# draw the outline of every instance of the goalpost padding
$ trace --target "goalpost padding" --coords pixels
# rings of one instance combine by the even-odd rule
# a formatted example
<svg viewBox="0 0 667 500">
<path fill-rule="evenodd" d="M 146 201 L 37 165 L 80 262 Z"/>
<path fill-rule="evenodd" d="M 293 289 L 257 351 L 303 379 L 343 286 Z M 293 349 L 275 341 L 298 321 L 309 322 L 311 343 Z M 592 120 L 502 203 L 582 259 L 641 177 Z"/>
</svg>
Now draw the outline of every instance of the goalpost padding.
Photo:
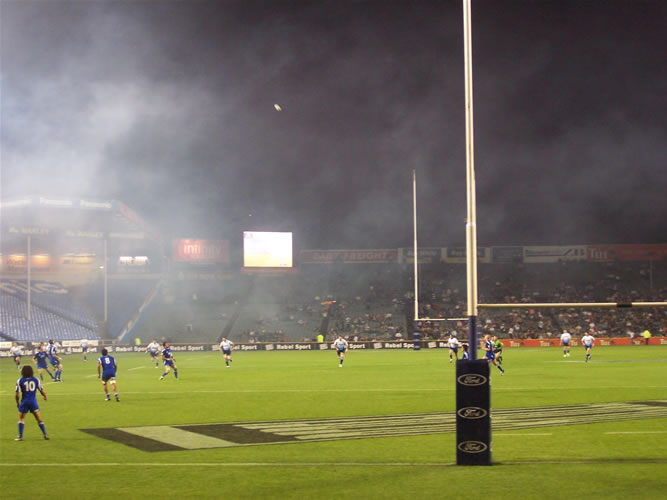
<svg viewBox="0 0 667 500">
<path fill-rule="evenodd" d="M 484 359 L 479 360 L 457 360 L 456 365 L 456 447 L 457 465 L 491 465 L 491 435 L 490 390 L 490 372 L 489 363 Z"/>
</svg>

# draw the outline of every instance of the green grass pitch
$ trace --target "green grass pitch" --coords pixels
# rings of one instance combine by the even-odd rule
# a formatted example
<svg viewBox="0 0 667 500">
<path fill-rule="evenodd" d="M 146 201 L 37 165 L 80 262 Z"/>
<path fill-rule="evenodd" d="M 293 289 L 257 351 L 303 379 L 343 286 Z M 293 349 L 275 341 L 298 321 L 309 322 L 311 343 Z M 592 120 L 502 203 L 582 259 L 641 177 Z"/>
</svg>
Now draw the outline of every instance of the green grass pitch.
<svg viewBox="0 0 667 500">
<path fill-rule="evenodd" d="M 455 466 L 455 436 L 447 425 L 436 426 L 428 414 L 454 415 L 455 401 L 454 368 L 444 350 L 400 351 L 357 351 L 348 353 L 342 370 L 333 351 L 234 353 L 232 367 L 226 370 L 220 353 L 175 353 L 180 379 L 158 380 L 163 368 L 156 369 L 145 354 L 117 354 L 120 402 L 106 402 L 96 374 L 96 355 L 90 355 L 86 364 L 78 354 L 64 357 L 63 384 L 46 383 L 48 402 L 38 399 L 51 441 L 44 441 L 32 415 L 27 415 L 24 442 L 15 442 L 17 417 L 14 390 L 18 372 L 10 359 L 0 359 L 0 498 L 53 496 L 64 499 L 93 498 L 248 498 L 294 499 L 347 498 L 467 498 L 473 495 L 490 498 L 568 498 L 643 499 L 667 497 L 667 346 L 594 347 L 592 362 L 584 363 L 583 348 L 573 348 L 571 358 L 563 358 L 560 348 L 506 348 L 504 356 L 505 377 L 492 367 L 493 467 Z M 216 447 L 216 438 L 202 438 L 203 442 L 177 441 L 189 433 L 169 426 L 268 421 L 273 428 L 313 425 L 329 439 L 267 444 L 253 441 L 249 445 Z M 174 431 L 179 449 L 152 452 L 80 430 L 112 428 L 142 433 Z M 596 404 L 587 414 L 568 410 L 561 421 L 532 414 L 530 408 Z M 529 427 L 497 430 L 504 409 L 525 408 Z M 657 413 L 644 417 L 625 414 L 614 403 L 651 400 Z M 416 413 L 413 427 L 424 434 L 395 436 L 391 431 L 395 414 L 411 420 Z M 546 416 L 557 415 L 558 409 L 546 410 Z M 358 424 L 364 437 L 354 435 Z M 305 425 L 301 419 L 319 419 Z"/>
</svg>

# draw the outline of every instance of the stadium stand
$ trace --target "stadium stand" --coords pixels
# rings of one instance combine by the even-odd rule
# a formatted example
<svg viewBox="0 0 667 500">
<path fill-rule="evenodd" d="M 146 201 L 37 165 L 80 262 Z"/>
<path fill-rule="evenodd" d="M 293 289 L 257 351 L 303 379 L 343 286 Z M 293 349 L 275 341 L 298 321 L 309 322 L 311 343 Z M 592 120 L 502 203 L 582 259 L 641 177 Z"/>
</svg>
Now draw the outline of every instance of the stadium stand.
<svg viewBox="0 0 667 500">
<path fill-rule="evenodd" d="M 153 288 L 158 284 L 158 280 L 154 278 L 143 278 L 114 276 L 108 283 L 107 333 L 112 338 L 116 338 L 127 325 L 142 305 Z M 104 315 L 104 290 L 102 281 L 98 281 L 94 284 L 75 288 L 78 295 L 87 295 L 88 304 L 93 310 L 98 318 L 103 319 Z"/>
<path fill-rule="evenodd" d="M 90 340 L 100 339 L 96 331 L 73 322 L 66 318 L 45 310 L 38 306 L 32 306 L 29 321 L 26 314 L 27 303 L 20 298 L 4 292 L 0 294 L 0 331 L 7 340 L 25 341 L 32 342 L 45 341 L 50 339 L 59 340 L 67 340 L 80 339 L 85 336 Z"/>
<path fill-rule="evenodd" d="M 32 280 L 31 285 L 31 304 L 45 311 L 53 313 L 91 330 L 97 330 L 97 322 L 91 311 L 77 300 L 64 285 L 58 282 L 39 280 Z M 0 284 L 1 293 L 12 295 L 27 302 L 27 288 L 25 280 L 7 279 L 1 279 Z"/>
<path fill-rule="evenodd" d="M 510 265 L 492 264 L 481 266 L 479 275 L 480 303 L 583 302 L 607 302 L 662 301 L 667 295 L 667 285 L 665 281 L 664 265 L 656 265 L 656 282 L 651 290 L 649 283 L 646 263 L 601 263 L 569 262 L 553 264 Z M 595 335 L 612 336 L 636 336 L 647 328 L 655 334 L 667 333 L 667 311 L 663 308 L 641 309 L 581 309 L 569 308 L 556 310 L 549 309 L 537 310 L 526 309 L 480 310 L 480 319 L 483 332 L 507 338 L 541 338 L 558 337 L 564 328 L 574 332 L 592 331 Z M 460 268 L 449 266 L 439 266 L 426 276 L 422 282 L 420 298 L 421 316 L 450 317 L 465 315 L 466 307 L 465 276 Z M 444 336 L 448 330 L 463 334 L 466 328 L 465 322 L 428 325 L 434 337 Z"/>
<path fill-rule="evenodd" d="M 303 266 L 296 274 L 277 276 L 249 276 L 238 273 L 218 281 L 171 281 L 136 333 L 141 339 L 156 338 L 179 342 L 216 342 L 223 334 L 237 342 L 300 341 L 313 338 L 322 330 L 328 340 L 340 333 L 352 340 L 391 340 L 410 337 L 413 330 L 412 267 L 391 265 L 341 265 Z M 665 264 L 655 262 L 650 286 L 647 274 L 647 263 L 608 263 L 571 262 L 547 264 L 484 264 L 479 266 L 480 303 L 495 303 L 625 301 L 660 301 L 667 295 Z M 576 334 L 585 329 L 602 336 L 622 336 L 637 335 L 647 328 L 655 335 L 666 334 L 667 312 L 664 308 L 646 309 L 526 309 L 480 310 L 479 324 L 484 333 L 495 334 L 502 338 L 557 338 L 564 328 Z M 439 263 L 420 269 L 420 317 L 466 317 L 465 265 Z M 467 320 L 448 322 L 434 322 L 424 325 L 424 338 L 445 338 L 452 330 L 463 338 L 467 329 Z"/>
</svg>

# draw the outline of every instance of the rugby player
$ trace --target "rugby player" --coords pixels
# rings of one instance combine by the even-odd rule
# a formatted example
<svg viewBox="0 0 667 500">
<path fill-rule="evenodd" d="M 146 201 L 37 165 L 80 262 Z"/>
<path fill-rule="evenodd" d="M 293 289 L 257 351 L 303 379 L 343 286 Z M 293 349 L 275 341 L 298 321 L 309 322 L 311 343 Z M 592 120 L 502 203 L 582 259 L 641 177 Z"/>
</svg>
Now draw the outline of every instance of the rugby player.
<svg viewBox="0 0 667 500">
<path fill-rule="evenodd" d="M 15 397 L 19 416 L 18 429 L 19 434 L 15 441 L 23 441 L 24 425 L 25 416 L 28 412 L 33 413 L 42 432 L 45 440 L 50 439 L 46 432 L 45 425 L 41 418 L 40 411 L 35 394 L 39 390 L 45 402 L 48 399 L 40 381 L 33 376 L 33 368 L 28 365 L 24 365 L 21 371 L 22 378 L 17 379 Z M 21 392 L 21 399 L 19 402 L 19 392 Z"/>
<path fill-rule="evenodd" d="M 489 335 L 488 334 L 484 336 L 484 341 L 485 357 L 489 363 L 491 363 L 498 368 L 500 372 L 504 375 L 504 369 L 496 362 L 494 350 L 494 344 Z"/>
<path fill-rule="evenodd" d="M 567 330 L 563 330 L 563 332 L 560 337 L 561 344 L 563 348 L 563 357 L 569 357 L 570 355 L 570 347 L 571 335 Z"/>
<path fill-rule="evenodd" d="M 119 397 L 117 389 L 115 377 L 116 375 L 117 365 L 114 358 L 108 355 L 107 349 L 103 348 L 101 352 L 102 356 L 98 360 L 97 370 L 98 374 L 98 378 L 101 378 L 105 395 L 106 401 L 110 401 L 110 397 L 107 385 L 107 383 L 111 383 L 114 393 L 115 400 L 119 403 Z"/>
<path fill-rule="evenodd" d="M 171 352 L 168 341 L 163 343 L 162 357 L 163 363 L 165 367 L 165 372 L 160 376 L 159 380 L 163 380 L 165 376 L 169 373 L 170 369 L 173 368 L 175 378 L 178 379 L 178 372 L 177 367 L 175 363 L 175 359 Z"/>
<path fill-rule="evenodd" d="M 230 367 L 230 362 L 232 361 L 231 354 L 233 347 L 233 342 L 224 337 L 223 337 L 221 343 L 220 341 L 219 350 L 223 354 L 225 361 L 227 369 Z"/>
<path fill-rule="evenodd" d="M 339 335 L 337 339 L 334 342 L 334 344 L 339 361 L 339 367 L 343 368 L 342 367 L 346 353 L 348 348 L 348 342 L 344 339 L 342 335 Z"/>
</svg>

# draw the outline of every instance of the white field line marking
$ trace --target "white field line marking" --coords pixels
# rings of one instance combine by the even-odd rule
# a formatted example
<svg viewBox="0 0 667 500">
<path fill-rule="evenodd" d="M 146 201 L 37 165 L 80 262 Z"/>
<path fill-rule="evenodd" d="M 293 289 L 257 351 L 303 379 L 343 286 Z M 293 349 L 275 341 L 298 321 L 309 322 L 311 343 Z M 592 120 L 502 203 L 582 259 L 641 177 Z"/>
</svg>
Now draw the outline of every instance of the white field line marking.
<svg viewBox="0 0 667 500">
<path fill-rule="evenodd" d="M 131 371 L 135 370 L 142 369 L 146 368 L 146 366 L 138 366 L 140 367 L 136 367 L 128 369 L 127 371 Z"/>
<path fill-rule="evenodd" d="M 663 434 L 667 433 L 667 431 L 612 431 L 608 432 L 603 433 L 605 434 Z"/>
<path fill-rule="evenodd" d="M 608 359 L 610 360 L 602 359 L 597 359 L 592 358 L 589 362 L 606 363 L 647 363 L 656 362 L 660 363 L 667 362 L 667 359 L 656 359 L 634 360 L 622 360 Z M 542 361 L 545 363 L 569 363 L 580 364 L 585 363 L 585 359 L 580 360 L 552 360 Z"/>
<path fill-rule="evenodd" d="M 295 463 L 278 462 L 274 463 L 252 462 L 226 463 L 217 462 L 213 463 L 204 462 L 198 463 L 125 463 L 110 462 L 112 463 L 0 463 L 0 467 L 125 467 L 213 467 L 217 468 L 222 467 L 232 468 L 237 467 L 253 468 L 268 467 L 325 467 L 329 466 L 350 467 L 413 467 L 417 466 L 440 467 L 452 467 L 458 464 L 451 462 L 317 462 Z M 586 465 L 598 463 L 597 459 L 585 460 L 587 459 L 568 460 L 541 460 L 501 461 L 501 465 Z M 639 459 L 636 463 L 667 464 L 667 459 L 661 458 L 653 459 Z"/>
<path fill-rule="evenodd" d="M 85 378 L 90 378 L 99 376 L 96 374 L 89 374 L 91 375 L 86 375 Z"/>
<path fill-rule="evenodd" d="M 579 465 L 587 465 L 601 463 L 614 463 L 615 459 L 579 459 L 577 460 L 546 460 L 542 461 L 538 460 L 514 461 L 503 461 L 499 463 L 502 465 L 572 465 L 570 464 Z M 667 459 L 661 458 L 654 458 L 652 459 L 637 459 L 632 462 L 642 464 L 663 464 L 667 463 Z M 622 457 L 619 461 L 626 461 Z"/>
<path fill-rule="evenodd" d="M 114 462 L 110 463 L 36 463 L 32 464 L 0 463 L 0 467 L 103 467 L 116 466 L 139 467 L 143 466 L 166 467 L 322 467 L 333 466 L 356 467 L 364 466 L 377 467 L 404 467 L 427 466 L 440 466 L 447 467 L 457 465 L 453 463 L 421 462 L 407 462 L 387 463 L 379 462 L 375 463 L 347 462 L 330 462 L 288 463 L 255 462 L 225 463 L 215 462 L 217 463 L 119 463 Z"/>
<path fill-rule="evenodd" d="M 125 432 L 188 449 L 217 448 L 230 446 L 234 446 L 236 443 L 231 442 L 169 426 L 147 426 L 145 427 L 122 427 L 117 429 Z"/>
<path fill-rule="evenodd" d="M 455 386 L 450 389 L 445 388 L 431 389 L 350 389 L 333 389 L 329 388 L 315 389 L 259 389 L 237 390 L 210 390 L 188 391 L 174 391 L 167 388 L 163 391 L 123 391 L 123 394 L 191 394 L 195 393 L 206 394 L 218 394 L 279 393 L 353 393 L 394 392 L 455 392 Z M 563 391 L 569 391 L 579 389 L 590 389 L 590 387 L 569 387 L 537 388 L 508 388 L 494 387 L 492 391 L 538 391 L 542 392 L 546 390 Z M 665 389 L 664 385 L 653 386 L 641 385 L 636 386 L 614 386 L 602 387 L 598 386 L 594 387 L 595 390 L 604 389 L 628 389 L 633 388 L 650 389 L 654 388 Z M 68 396 L 79 395 L 82 393 L 59 393 L 58 396 Z M 0 394 L 13 394 L 13 392 L 0 391 Z M 48 385 L 53 384 L 56 382 L 46 382 L 42 385 Z M 98 375 L 87 375 L 86 378 L 96 377 Z M 598 403 L 601 404 L 607 404 L 610 402 Z"/>
<path fill-rule="evenodd" d="M 552 433 L 512 433 L 510 434 L 499 431 L 494 433 L 494 437 L 514 437 L 537 436 L 550 436 L 554 434 Z"/>
</svg>

